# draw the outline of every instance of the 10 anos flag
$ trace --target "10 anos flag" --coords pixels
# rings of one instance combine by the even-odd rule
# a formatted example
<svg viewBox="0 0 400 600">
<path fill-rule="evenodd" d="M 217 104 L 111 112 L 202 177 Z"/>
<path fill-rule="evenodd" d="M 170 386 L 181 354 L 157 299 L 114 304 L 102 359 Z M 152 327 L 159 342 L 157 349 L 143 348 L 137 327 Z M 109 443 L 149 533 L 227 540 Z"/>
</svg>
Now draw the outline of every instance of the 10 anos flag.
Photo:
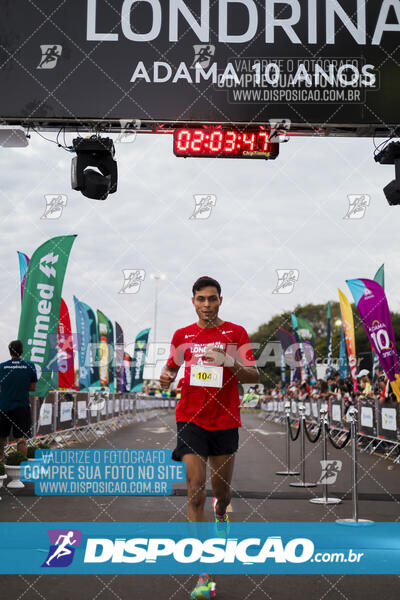
<svg viewBox="0 0 400 600">
<path fill-rule="evenodd" d="M 370 342 L 379 360 L 381 366 L 391 383 L 392 388 L 399 402 L 400 402 L 399 367 L 394 333 L 392 321 L 386 296 L 383 287 L 376 281 L 369 279 L 353 279 L 346 281 L 349 287 L 354 299 L 364 327 Z"/>
</svg>

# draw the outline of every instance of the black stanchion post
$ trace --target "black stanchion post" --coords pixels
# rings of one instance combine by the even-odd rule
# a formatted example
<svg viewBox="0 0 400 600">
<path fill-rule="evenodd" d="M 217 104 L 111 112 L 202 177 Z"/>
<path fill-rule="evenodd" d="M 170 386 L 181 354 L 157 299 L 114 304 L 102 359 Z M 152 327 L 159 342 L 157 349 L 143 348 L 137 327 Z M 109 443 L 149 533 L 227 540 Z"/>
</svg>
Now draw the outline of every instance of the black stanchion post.
<svg viewBox="0 0 400 600">
<path fill-rule="evenodd" d="M 290 421 L 289 419 L 290 415 L 290 411 L 291 405 L 289 401 L 286 401 L 284 405 L 287 427 L 286 453 L 287 471 L 282 471 L 276 472 L 277 475 L 288 476 L 299 475 L 299 471 L 291 471 L 290 462 Z"/>
<path fill-rule="evenodd" d="M 300 481 L 288 484 L 293 487 L 315 487 L 316 483 L 305 482 L 305 429 L 306 425 L 305 420 L 305 406 L 303 403 L 299 403 L 298 408 L 300 414 L 301 440 L 301 454 L 300 461 L 301 459 L 300 476 Z"/>
<path fill-rule="evenodd" d="M 352 518 L 342 519 L 337 519 L 336 522 L 341 523 L 373 522 L 367 519 L 358 519 L 358 500 L 357 477 L 357 412 L 358 414 L 357 407 L 351 406 L 347 413 L 347 419 L 350 423 L 352 452 L 352 498 L 353 514 Z"/>
<path fill-rule="evenodd" d="M 328 412 L 324 406 L 320 411 L 321 426 L 322 440 L 322 459 L 326 465 L 327 457 L 327 444 L 326 427 L 328 424 L 328 417 L 327 419 Z M 341 503 L 341 499 L 334 497 L 328 497 L 328 487 L 327 483 L 323 483 L 323 496 L 318 498 L 313 498 L 308 501 L 316 504 L 336 504 Z"/>
</svg>

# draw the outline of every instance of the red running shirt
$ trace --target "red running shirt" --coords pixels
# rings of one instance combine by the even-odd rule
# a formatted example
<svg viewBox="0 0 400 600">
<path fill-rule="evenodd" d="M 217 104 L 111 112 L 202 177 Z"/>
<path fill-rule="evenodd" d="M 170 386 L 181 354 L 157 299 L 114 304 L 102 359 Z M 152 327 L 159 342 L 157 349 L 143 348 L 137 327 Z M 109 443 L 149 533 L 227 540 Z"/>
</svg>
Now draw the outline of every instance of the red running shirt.
<svg viewBox="0 0 400 600">
<path fill-rule="evenodd" d="M 213 344 L 220 347 L 244 366 L 256 366 L 248 335 L 245 329 L 238 325 L 226 321 L 217 327 L 202 329 L 195 323 L 176 331 L 173 336 L 167 366 L 177 370 L 184 361 L 185 365 L 185 371 L 181 394 L 181 398 L 176 406 L 176 421 L 191 422 L 207 430 L 217 430 L 241 427 L 238 386 L 237 379 L 228 367 L 223 366 L 223 384 L 221 388 L 211 387 L 203 387 L 190 385 L 190 369 L 192 365 L 202 364 L 202 360 L 207 344 Z M 206 366 L 214 363 L 205 362 Z"/>
</svg>

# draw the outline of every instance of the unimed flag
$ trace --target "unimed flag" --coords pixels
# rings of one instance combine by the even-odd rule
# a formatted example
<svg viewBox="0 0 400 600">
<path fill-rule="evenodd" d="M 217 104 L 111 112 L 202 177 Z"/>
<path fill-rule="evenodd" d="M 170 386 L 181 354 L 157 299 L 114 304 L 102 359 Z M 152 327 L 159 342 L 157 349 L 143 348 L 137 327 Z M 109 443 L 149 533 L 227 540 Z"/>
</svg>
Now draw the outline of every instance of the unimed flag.
<svg viewBox="0 0 400 600">
<path fill-rule="evenodd" d="M 357 390 L 357 365 L 356 356 L 355 339 L 353 315 L 350 303 L 344 293 L 339 288 L 338 290 L 340 303 L 341 318 L 344 330 L 346 345 L 347 349 L 348 361 L 353 382 L 353 387 L 355 393 Z"/>
<path fill-rule="evenodd" d="M 389 380 L 399 402 L 400 401 L 399 368 L 395 339 L 391 317 L 388 304 L 385 293 L 381 285 L 376 281 L 369 279 L 350 279 L 347 283 L 352 294 L 365 330 L 372 346 L 378 357 L 380 363 Z"/>
<path fill-rule="evenodd" d="M 62 290 L 65 273 L 72 245 L 77 235 L 56 236 L 42 244 L 32 255 L 26 275 L 19 327 L 18 338 L 23 342 L 24 348 L 23 358 L 34 363 L 38 374 L 38 383 L 34 394 L 42 397 L 46 396 L 51 386 L 53 368 L 47 367 L 52 350 L 51 345 L 57 338 Z"/>
<path fill-rule="evenodd" d="M 131 392 L 142 392 L 143 375 L 147 345 L 150 329 L 148 328 L 141 331 L 136 337 L 135 342 L 133 358 L 131 368 Z"/>
</svg>

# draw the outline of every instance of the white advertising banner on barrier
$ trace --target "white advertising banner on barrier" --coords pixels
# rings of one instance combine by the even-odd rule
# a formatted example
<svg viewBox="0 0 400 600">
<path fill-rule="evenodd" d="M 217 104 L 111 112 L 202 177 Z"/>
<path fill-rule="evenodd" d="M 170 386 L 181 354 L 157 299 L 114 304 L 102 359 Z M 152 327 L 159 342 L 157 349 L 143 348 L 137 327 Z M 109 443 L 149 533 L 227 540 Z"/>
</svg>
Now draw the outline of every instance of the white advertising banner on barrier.
<svg viewBox="0 0 400 600">
<path fill-rule="evenodd" d="M 61 402 L 60 405 L 60 422 L 64 422 L 73 420 L 72 419 L 72 411 L 73 403 L 72 401 L 69 401 L 65 402 Z"/>
<path fill-rule="evenodd" d="M 53 405 L 51 404 L 43 403 L 41 406 L 40 410 L 39 419 L 39 426 L 42 426 L 51 425 L 52 423 Z"/>
</svg>

